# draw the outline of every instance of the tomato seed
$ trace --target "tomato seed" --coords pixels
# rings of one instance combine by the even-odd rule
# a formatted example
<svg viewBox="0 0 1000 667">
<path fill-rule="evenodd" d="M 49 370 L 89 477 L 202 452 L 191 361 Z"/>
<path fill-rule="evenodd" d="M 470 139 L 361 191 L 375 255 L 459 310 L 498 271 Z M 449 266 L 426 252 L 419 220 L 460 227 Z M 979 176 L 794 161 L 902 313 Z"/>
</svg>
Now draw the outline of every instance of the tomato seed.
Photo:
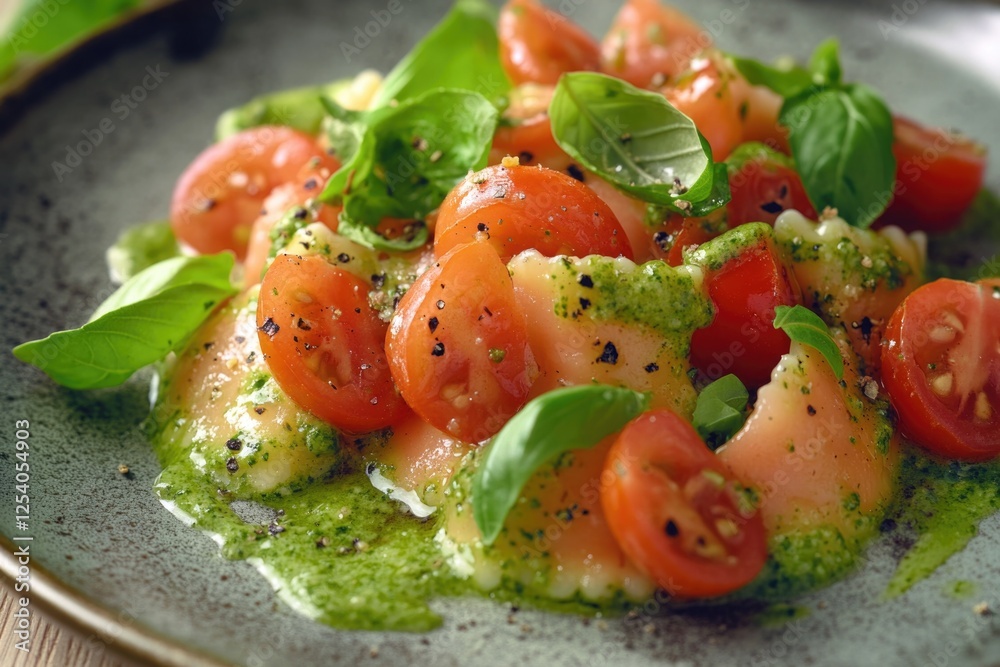
<svg viewBox="0 0 1000 667">
<path fill-rule="evenodd" d="M 984 392 L 980 392 L 977 396 L 975 407 L 975 416 L 982 421 L 989 421 L 992 417 L 992 407 L 988 398 Z"/>
<path fill-rule="evenodd" d="M 953 386 L 953 377 L 951 373 L 949 373 L 936 376 L 931 381 L 931 386 L 934 392 L 938 395 L 944 397 L 949 395 Z"/>
</svg>

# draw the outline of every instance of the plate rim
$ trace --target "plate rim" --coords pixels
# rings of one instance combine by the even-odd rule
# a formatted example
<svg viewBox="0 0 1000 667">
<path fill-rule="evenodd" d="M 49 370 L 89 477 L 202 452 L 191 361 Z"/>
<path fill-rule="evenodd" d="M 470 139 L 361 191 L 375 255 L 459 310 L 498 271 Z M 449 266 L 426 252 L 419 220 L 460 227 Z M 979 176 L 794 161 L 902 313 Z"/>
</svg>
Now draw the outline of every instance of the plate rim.
<svg viewBox="0 0 1000 667">
<path fill-rule="evenodd" d="M 86 595 L 44 566 L 33 561 L 30 566 L 32 612 L 41 611 L 46 620 L 84 639 L 99 637 L 107 653 L 125 661 L 161 667 L 238 667 L 239 663 L 228 661 L 201 649 L 186 646 L 168 634 L 159 632 L 137 619 L 130 623 L 121 622 L 122 611 L 105 605 Z M 97 32 L 75 41 L 55 53 L 51 58 L 20 68 L 0 86 L 0 138 L 13 130 L 24 112 L 45 99 L 50 91 L 38 85 L 67 71 L 84 72 L 108 56 L 105 51 L 90 52 L 94 47 L 133 31 L 139 34 L 149 21 L 167 15 L 180 6 L 202 4 L 199 0 L 149 0 L 148 4 L 115 18 Z M 15 600 L 19 595 L 13 590 L 19 565 L 15 552 L 20 543 L 0 531 L 0 586 Z M 1000 0 L 973 0 L 965 5 L 983 2 L 988 6 L 1000 7 Z M 87 63 L 73 62 L 80 55 L 87 55 Z M 120 46 L 127 49 L 128 42 Z"/>
</svg>

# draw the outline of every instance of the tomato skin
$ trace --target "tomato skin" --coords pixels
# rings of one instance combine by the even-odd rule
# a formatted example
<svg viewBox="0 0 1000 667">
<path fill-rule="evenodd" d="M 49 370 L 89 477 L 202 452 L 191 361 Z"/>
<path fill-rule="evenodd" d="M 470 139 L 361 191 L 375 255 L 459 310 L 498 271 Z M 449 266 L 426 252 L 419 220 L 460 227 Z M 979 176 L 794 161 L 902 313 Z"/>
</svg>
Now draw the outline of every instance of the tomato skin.
<svg viewBox="0 0 1000 667">
<path fill-rule="evenodd" d="M 984 147 L 969 139 L 942 129 L 927 127 L 909 119 L 897 116 L 894 120 L 894 137 L 893 152 L 897 161 L 895 197 L 880 220 L 881 224 L 894 224 L 908 231 L 945 232 L 955 228 L 983 185 L 986 166 L 986 151 Z"/>
<path fill-rule="evenodd" d="M 250 235 L 250 227 L 260 214 L 262 203 L 274 188 L 284 183 L 295 180 L 301 169 L 312 160 L 332 171 L 336 170 L 337 162 L 320 148 L 312 137 L 286 127 L 262 126 L 241 132 L 207 148 L 187 168 L 175 186 L 171 203 L 171 224 L 177 238 L 204 255 L 231 249 L 241 260 L 245 255 Z"/>
<path fill-rule="evenodd" d="M 795 209 L 811 220 L 817 220 L 818 216 L 807 195 L 800 177 L 787 157 L 779 155 L 760 144 L 758 151 L 752 146 L 746 146 L 750 156 L 742 160 L 740 164 L 732 164 L 730 168 L 730 182 L 731 200 L 726 206 L 729 226 L 733 228 L 749 222 L 764 222 L 772 226 L 779 215 L 785 210 Z"/>
<path fill-rule="evenodd" d="M 258 339 L 269 368 L 278 384 L 293 401 L 319 418 L 345 431 L 359 433 L 380 429 L 394 424 L 408 413 L 407 407 L 394 387 L 383 346 L 386 326 L 369 307 L 367 297 L 370 287 L 359 278 L 335 267 L 319 256 L 301 257 L 283 254 L 276 257 L 266 273 L 261 287 L 257 312 Z"/>
<path fill-rule="evenodd" d="M 907 436 L 931 452 L 949 458 L 971 461 L 985 461 L 1000 456 L 1000 297 L 1000 278 L 975 283 L 940 278 L 913 291 L 896 310 L 889 322 L 882 351 L 882 380 L 898 416 L 900 429 Z"/>
<path fill-rule="evenodd" d="M 259 216 L 253 223 L 244 261 L 244 287 L 259 284 L 272 247 L 271 231 L 286 213 L 297 207 L 303 207 L 317 196 L 326 181 L 333 172 L 325 166 L 308 163 L 300 171 L 295 180 L 275 187 L 264 201 Z M 333 231 L 337 230 L 339 213 L 342 207 L 315 203 L 317 208 L 315 218 Z"/>
<path fill-rule="evenodd" d="M 575 256 L 595 254 L 633 258 L 632 248 L 624 231 L 610 207 L 589 188 L 566 174 L 545 168 L 521 166 L 506 167 L 499 165 L 489 167 L 466 178 L 449 193 L 439 210 L 434 243 L 435 254 L 440 257 L 459 245 L 473 241 L 478 234 L 485 234 L 504 262 L 522 251 L 534 248 L 546 256 L 565 254 Z"/>
<path fill-rule="evenodd" d="M 772 327 L 777 305 L 794 306 L 800 302 L 800 291 L 793 275 L 780 257 L 772 237 L 764 236 L 717 269 L 706 269 L 706 282 L 708 293 L 716 308 L 715 318 L 709 326 L 695 331 L 691 343 L 691 362 L 712 381 L 732 372 L 748 387 L 755 388 L 768 383 L 773 369 L 783 355 L 789 351 L 790 339 L 782 330 Z"/>
<path fill-rule="evenodd" d="M 653 257 L 664 260 L 670 266 L 680 266 L 684 264 L 683 250 L 705 243 L 718 236 L 724 229 L 724 223 L 720 224 L 713 216 L 708 218 L 686 217 L 676 214 L 670 214 L 657 231 L 653 233 L 651 240 Z"/>
<path fill-rule="evenodd" d="M 662 4 L 657 0 L 629 0 L 621 8 L 602 42 L 602 71 L 627 81 L 640 88 L 656 87 L 670 81 L 684 69 L 695 55 L 712 44 L 712 36 L 679 10 Z"/>
<path fill-rule="evenodd" d="M 705 446 L 690 423 L 672 411 L 663 409 L 647 412 L 629 423 L 618 437 L 608 454 L 602 478 L 613 480 L 608 484 L 602 484 L 601 501 L 612 532 L 625 554 L 670 594 L 685 598 L 712 597 L 732 592 L 753 580 L 763 567 L 767 557 L 766 537 L 761 515 L 739 500 L 740 486 L 724 463 Z"/>
<path fill-rule="evenodd" d="M 689 69 L 682 74 L 677 82 L 664 90 L 667 100 L 679 110 L 693 120 L 711 146 L 713 158 L 717 161 L 725 160 L 729 155 L 744 139 L 744 124 L 741 112 L 742 100 L 731 83 L 735 77 L 723 63 L 721 54 L 710 51 L 690 62 Z"/>
<path fill-rule="evenodd" d="M 600 65 L 600 47 L 594 39 L 579 27 L 557 12 L 547 9 L 535 0 L 509 0 L 501 10 L 498 27 L 501 61 L 508 76 L 516 86 L 524 83 L 555 84 L 563 73 L 582 70 L 597 71 Z"/>
<path fill-rule="evenodd" d="M 454 437 L 470 443 L 478 443 L 494 435 L 523 404 L 537 375 L 537 367 L 528 343 L 527 322 L 515 302 L 512 282 L 506 267 L 489 243 L 473 242 L 453 248 L 418 278 L 399 302 L 386 339 L 392 375 L 406 401 L 425 421 Z"/>
</svg>

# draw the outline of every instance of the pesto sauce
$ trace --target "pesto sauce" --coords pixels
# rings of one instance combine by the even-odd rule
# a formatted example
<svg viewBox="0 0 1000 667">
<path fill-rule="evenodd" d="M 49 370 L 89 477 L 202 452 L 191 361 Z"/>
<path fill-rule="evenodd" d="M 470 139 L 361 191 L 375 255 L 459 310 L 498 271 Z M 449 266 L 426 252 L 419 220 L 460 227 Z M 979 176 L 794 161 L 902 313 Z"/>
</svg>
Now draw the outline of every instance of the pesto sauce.
<svg viewBox="0 0 1000 667">
<path fill-rule="evenodd" d="M 929 575 L 954 554 L 962 550 L 977 533 L 979 522 L 1000 509 L 1000 460 L 987 464 L 967 464 L 938 461 L 916 452 L 909 452 L 902 462 L 901 486 L 888 515 L 904 530 L 916 535 L 916 541 L 901 561 L 884 594 L 887 599 L 898 596 Z"/>
<path fill-rule="evenodd" d="M 250 560 L 264 573 L 284 601 L 303 614 L 334 627 L 346 629 L 425 631 L 441 625 L 441 618 L 427 606 L 433 598 L 482 593 L 475 585 L 454 575 L 435 539 L 443 523 L 443 511 L 421 521 L 402 511 L 400 505 L 373 488 L 362 471 L 339 472 L 329 479 L 308 479 L 286 494 L 233 493 L 221 490 L 169 437 L 169 428 L 154 436 L 154 446 L 164 468 L 154 487 L 159 497 L 176 513 L 192 520 L 194 526 L 217 536 L 224 558 Z M 981 520 L 1000 509 L 1000 462 L 976 465 L 939 462 L 911 449 L 903 459 L 900 487 L 885 516 L 917 539 L 903 559 L 884 594 L 896 597 L 927 576 L 969 542 Z M 858 517 L 873 524 L 860 532 L 866 539 L 846 541 L 838 530 L 822 527 L 810 533 L 772 538 L 768 562 L 760 576 L 744 590 L 710 603 L 754 599 L 774 602 L 758 619 L 765 625 L 801 618 L 805 610 L 779 601 L 831 583 L 861 564 L 867 537 L 876 533 L 876 520 Z M 625 281 L 611 263 L 591 266 L 602 289 L 617 290 L 607 301 L 607 318 L 627 317 L 667 333 L 711 317 L 711 306 L 701 297 L 685 303 L 686 322 L 661 320 L 664 311 L 639 282 L 640 272 L 661 290 L 672 283 L 678 293 L 695 293 L 691 280 L 646 264 Z M 543 599 L 504 577 L 499 589 L 488 593 L 492 599 L 528 604 L 553 611 L 586 614 L 623 612 L 634 606 L 621 595 L 599 605 L 577 595 L 567 600 Z M 971 240 L 970 231 L 1000 226 L 1000 199 L 983 191 L 964 226 L 944 242 L 931 244 L 931 251 L 956 266 L 951 250 Z M 232 500 L 259 502 L 262 521 L 246 523 L 233 509 Z M 974 594 L 974 582 L 953 582 L 947 592 L 958 597 Z M 1000 275 L 1000 268 L 979 263 L 976 270 Z M 846 497 L 843 510 L 851 512 L 854 498 Z"/>
<path fill-rule="evenodd" d="M 427 606 L 430 599 L 461 592 L 463 584 L 452 575 L 433 539 L 441 522 L 432 517 L 424 522 L 402 512 L 398 504 L 374 489 L 364 473 L 354 472 L 326 481 L 317 481 L 301 491 L 287 495 L 263 494 L 241 497 L 264 506 L 259 513 L 272 521 L 248 524 L 231 508 L 232 496 L 219 493 L 213 484 L 186 461 L 177 461 L 163 470 L 154 487 L 159 497 L 193 520 L 195 527 L 218 536 L 224 558 L 250 560 L 268 579 L 282 600 L 301 613 L 326 624 L 343 629 L 426 631 L 439 626 L 442 619 Z"/>
</svg>

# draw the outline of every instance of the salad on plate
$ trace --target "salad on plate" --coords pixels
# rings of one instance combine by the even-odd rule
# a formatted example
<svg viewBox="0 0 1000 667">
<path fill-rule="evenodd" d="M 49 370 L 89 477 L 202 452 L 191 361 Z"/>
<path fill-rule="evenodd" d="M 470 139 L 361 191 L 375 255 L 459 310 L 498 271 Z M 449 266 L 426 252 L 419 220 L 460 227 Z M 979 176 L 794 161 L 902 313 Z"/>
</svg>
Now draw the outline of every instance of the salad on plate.
<svg viewBox="0 0 1000 667">
<path fill-rule="evenodd" d="M 987 151 L 972 139 L 895 114 L 875 90 L 847 78 L 835 38 L 819 44 L 807 64 L 762 62 L 719 50 L 698 23 L 656 0 L 627 0 L 601 42 L 537 0 L 510 0 L 498 12 L 482 0 L 458 0 L 448 15 L 385 76 L 367 70 L 348 80 L 264 95 L 220 115 L 214 143 L 195 158 L 174 187 L 169 220 L 130 228 L 107 253 L 113 279 L 123 282 L 84 325 L 15 347 L 14 354 L 68 387 L 83 390 L 117 386 L 152 365 L 150 432 L 163 468 L 153 489 L 170 512 L 216 539 L 225 557 L 251 561 L 287 603 L 310 617 L 341 628 L 423 631 L 442 622 L 427 604 L 438 597 L 474 594 L 581 614 L 625 612 L 652 598 L 677 606 L 785 600 L 844 576 L 863 562 L 865 546 L 884 533 L 905 529 L 918 535 L 883 594 L 900 595 L 969 542 L 979 521 L 1000 505 L 1000 277 L 966 272 L 943 251 L 951 243 L 985 234 L 999 207 L 983 186 Z"/>
</svg>

